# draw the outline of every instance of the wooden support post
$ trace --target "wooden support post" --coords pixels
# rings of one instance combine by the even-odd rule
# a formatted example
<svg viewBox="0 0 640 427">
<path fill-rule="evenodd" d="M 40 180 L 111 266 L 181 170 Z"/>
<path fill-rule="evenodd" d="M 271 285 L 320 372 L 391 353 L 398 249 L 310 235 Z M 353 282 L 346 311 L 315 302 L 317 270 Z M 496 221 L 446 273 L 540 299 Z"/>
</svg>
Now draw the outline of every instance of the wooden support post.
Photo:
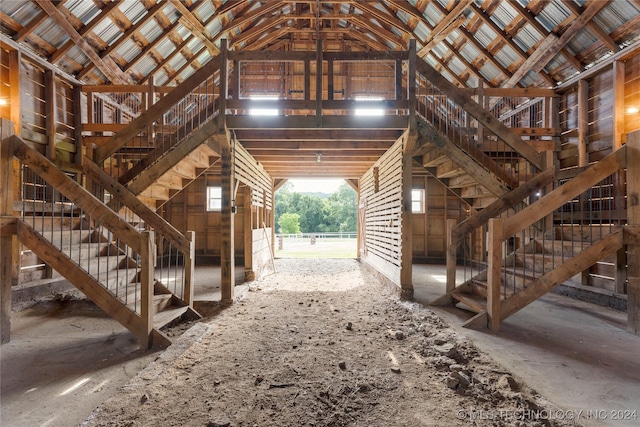
<svg viewBox="0 0 640 427">
<path fill-rule="evenodd" d="M 587 151 L 588 139 L 588 83 L 585 79 L 578 81 L 578 166 L 583 167 L 588 165 Z"/>
<path fill-rule="evenodd" d="M 627 214 L 629 226 L 636 226 L 640 225 L 640 168 L 631 166 L 640 164 L 640 130 L 627 135 L 627 173 L 627 189 L 628 201 Z M 627 289 L 627 298 L 628 330 L 635 334 L 640 334 L 640 245 L 632 244 L 628 244 L 628 251 L 627 274 L 628 278 Z"/>
<path fill-rule="evenodd" d="M 327 62 L 328 69 L 327 86 L 328 95 L 327 96 L 328 100 L 333 100 L 334 98 L 334 63 L 332 59 L 329 59 Z"/>
<path fill-rule="evenodd" d="M 252 200 L 252 188 L 246 185 L 244 193 L 244 255 L 245 277 L 245 281 L 253 281 L 256 277 L 255 272 L 253 269 L 253 231 L 254 227 L 253 223 Z"/>
<path fill-rule="evenodd" d="M 230 142 L 227 138 L 225 141 L 221 141 L 221 196 L 222 194 L 221 220 L 221 302 L 225 304 L 230 304 L 234 302 L 235 268 L 234 219 L 233 193 L 234 189 L 233 162 L 234 154 L 231 149 Z"/>
<path fill-rule="evenodd" d="M 185 254 L 185 262 L 184 266 L 185 270 L 185 280 L 183 300 L 191 307 L 193 307 L 195 283 L 194 284 L 195 276 L 195 231 L 186 231 L 186 237 L 190 240 L 189 252 Z"/>
<path fill-rule="evenodd" d="M 305 59 L 304 64 L 304 98 L 305 100 L 309 100 L 311 99 L 310 92 L 310 86 L 311 88 L 310 81 L 310 61 L 309 59 Z"/>
<path fill-rule="evenodd" d="M 232 87 L 232 99 L 237 100 L 239 99 L 240 87 L 240 78 L 241 78 L 239 66 L 239 61 L 235 60 L 234 59 L 232 70 L 233 70 L 232 81 L 233 82 Z"/>
<path fill-rule="evenodd" d="M 318 39 L 316 43 L 316 110 L 316 127 L 322 127 L 322 115 L 323 81 L 323 61 L 322 44 L 322 40 Z"/>
<path fill-rule="evenodd" d="M 457 223 L 456 219 L 451 218 L 446 220 L 447 234 L 446 271 L 447 271 L 446 278 L 446 292 L 448 293 L 454 290 L 456 286 L 457 262 L 457 252 L 459 245 L 458 241 L 454 242 L 453 239 L 452 232 Z"/>
<path fill-rule="evenodd" d="M 14 271 L 19 253 L 17 242 L 15 235 L 1 235 L 0 241 L 0 342 L 5 343 L 10 340 L 11 324 L 11 290 L 18 273 Z M 4 140 L 14 132 L 14 125 L 10 120 L 0 119 L 0 217 L 13 217 L 14 158 L 13 151 L 13 144 L 11 140 Z"/>
<path fill-rule="evenodd" d="M 620 148 L 624 144 L 625 130 L 625 62 L 618 60 L 613 62 L 614 79 L 613 80 L 614 103 L 613 110 L 613 149 L 616 150 Z"/>
<path fill-rule="evenodd" d="M 56 157 L 56 128 L 56 99 L 55 76 L 54 72 L 51 70 L 45 70 L 44 75 L 44 100 L 46 136 L 47 144 L 46 150 L 47 156 L 50 160 L 54 161 Z"/>
<path fill-rule="evenodd" d="M 81 166 L 83 157 L 84 157 L 82 134 L 82 104 L 81 99 L 82 89 L 80 85 L 73 85 L 72 94 L 73 122 L 74 132 L 73 130 L 74 143 L 76 150 L 74 158 L 74 163 Z M 78 174 L 78 179 L 80 179 L 80 174 Z"/>
<path fill-rule="evenodd" d="M 13 134 L 20 136 L 21 134 L 21 99 L 22 95 L 21 74 L 21 51 L 15 50 L 8 53 L 8 58 L 10 105 L 10 116 L 9 118 L 14 127 Z"/>
<path fill-rule="evenodd" d="M 228 94 L 228 59 L 227 40 L 223 38 L 220 42 L 220 61 L 221 61 L 219 74 L 220 82 L 219 88 L 220 90 L 218 101 L 218 128 L 222 130 L 226 128 L 226 101 Z"/>
<path fill-rule="evenodd" d="M 483 81 L 479 80 L 477 91 L 477 101 L 478 105 L 485 106 L 484 86 Z M 477 121 L 477 142 L 479 147 L 484 147 L 484 125 Z"/>
<path fill-rule="evenodd" d="M 413 249 L 412 232 L 412 162 L 413 144 L 410 142 L 409 131 L 403 136 L 404 140 L 402 160 L 402 201 L 401 224 L 401 264 L 400 275 L 401 299 L 406 300 L 412 300 L 414 291 L 413 287 L 412 278 Z"/>
<path fill-rule="evenodd" d="M 409 120 L 408 126 L 411 132 L 417 131 L 416 104 L 416 62 L 417 58 L 416 47 L 416 39 L 411 39 L 409 43 L 409 55 L 407 77 L 408 78 L 407 85 L 408 90 Z"/>
<path fill-rule="evenodd" d="M 489 328 L 493 331 L 498 331 L 500 327 L 500 311 L 501 297 L 500 293 L 501 285 L 501 277 L 503 253 L 502 238 L 502 220 L 497 218 L 489 219 L 488 226 L 488 275 L 487 280 L 488 284 L 487 293 L 487 310 L 489 322 Z"/>
<path fill-rule="evenodd" d="M 141 231 L 141 246 L 140 259 L 141 257 L 140 276 L 141 296 L 140 303 L 141 329 L 139 333 L 140 349 L 148 349 L 153 345 L 152 341 L 153 319 L 154 274 L 155 256 L 156 256 L 154 231 Z"/>
<path fill-rule="evenodd" d="M 400 100 L 405 99 L 405 94 L 403 90 L 403 86 L 402 82 L 403 78 L 403 61 L 399 59 L 395 61 L 395 100 Z"/>
</svg>

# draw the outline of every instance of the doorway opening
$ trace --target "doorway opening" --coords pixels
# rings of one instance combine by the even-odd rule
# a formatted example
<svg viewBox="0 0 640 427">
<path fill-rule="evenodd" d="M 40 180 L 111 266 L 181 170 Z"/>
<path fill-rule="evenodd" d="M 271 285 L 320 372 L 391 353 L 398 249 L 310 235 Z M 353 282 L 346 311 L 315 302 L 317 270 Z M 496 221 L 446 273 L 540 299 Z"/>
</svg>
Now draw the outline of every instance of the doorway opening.
<svg viewBox="0 0 640 427">
<path fill-rule="evenodd" d="M 276 235 L 275 250 L 275 258 L 357 258 L 357 192 L 342 179 L 290 179 L 275 192 L 275 231 Z"/>
</svg>

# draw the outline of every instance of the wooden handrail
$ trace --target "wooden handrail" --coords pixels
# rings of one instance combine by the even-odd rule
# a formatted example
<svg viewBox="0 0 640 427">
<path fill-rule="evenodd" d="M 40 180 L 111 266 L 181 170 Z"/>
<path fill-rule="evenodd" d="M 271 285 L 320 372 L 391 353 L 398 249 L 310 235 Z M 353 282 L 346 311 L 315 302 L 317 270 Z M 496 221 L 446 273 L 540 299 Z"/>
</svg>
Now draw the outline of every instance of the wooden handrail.
<svg viewBox="0 0 640 427">
<path fill-rule="evenodd" d="M 505 220 L 503 226 L 502 240 L 514 235 L 523 230 L 542 218 L 548 215 L 571 199 L 579 195 L 615 172 L 626 167 L 626 144 L 603 159 L 588 168 L 576 178 L 552 191 L 534 203 Z"/>
<path fill-rule="evenodd" d="M 539 170 L 543 170 L 542 161 L 542 156 L 533 148 L 476 102 L 468 96 L 466 92 L 460 89 L 451 83 L 436 70 L 428 64 L 423 59 L 417 59 L 416 64 L 417 72 L 425 76 L 429 82 L 445 93 L 450 98 L 463 108 L 480 123 L 495 134 L 496 136 L 518 152 Z"/>
<path fill-rule="evenodd" d="M 13 136 L 3 141 L 3 144 L 12 142 L 15 156 L 67 198 L 82 209 L 96 221 L 108 228 L 115 236 L 119 238 L 136 252 L 140 254 L 140 234 L 135 228 L 125 221 L 79 184 L 61 171 L 50 161 L 37 151 L 31 148 L 18 136 Z"/>
<path fill-rule="evenodd" d="M 155 229 L 157 234 L 164 236 L 166 238 L 183 253 L 189 253 L 190 249 L 190 241 L 178 230 L 143 203 L 130 191 L 105 172 L 91 160 L 85 157 L 83 160 L 83 169 L 84 173 L 98 181 L 108 190 L 110 194 Z"/>
<path fill-rule="evenodd" d="M 220 69 L 221 62 L 218 56 L 211 59 L 209 63 L 197 71 L 164 97 L 136 118 L 124 129 L 117 133 L 104 145 L 98 148 L 96 154 L 96 161 L 101 162 L 116 151 L 128 141 L 134 137 L 141 131 L 164 113 L 177 102 L 196 88 L 209 77 Z"/>
</svg>

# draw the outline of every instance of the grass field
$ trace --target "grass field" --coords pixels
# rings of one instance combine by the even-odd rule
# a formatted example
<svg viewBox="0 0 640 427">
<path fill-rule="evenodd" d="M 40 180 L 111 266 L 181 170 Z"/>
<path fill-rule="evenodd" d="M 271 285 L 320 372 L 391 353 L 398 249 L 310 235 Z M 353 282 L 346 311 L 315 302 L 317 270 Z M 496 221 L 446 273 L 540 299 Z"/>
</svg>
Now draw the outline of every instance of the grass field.
<svg viewBox="0 0 640 427">
<path fill-rule="evenodd" d="M 276 247 L 275 258 L 355 258 L 357 249 L 357 239 L 353 238 L 348 239 L 332 238 L 317 238 L 315 244 L 311 244 L 311 239 L 307 238 L 283 238 L 282 250 L 279 249 L 278 237 L 276 240 Z"/>
</svg>

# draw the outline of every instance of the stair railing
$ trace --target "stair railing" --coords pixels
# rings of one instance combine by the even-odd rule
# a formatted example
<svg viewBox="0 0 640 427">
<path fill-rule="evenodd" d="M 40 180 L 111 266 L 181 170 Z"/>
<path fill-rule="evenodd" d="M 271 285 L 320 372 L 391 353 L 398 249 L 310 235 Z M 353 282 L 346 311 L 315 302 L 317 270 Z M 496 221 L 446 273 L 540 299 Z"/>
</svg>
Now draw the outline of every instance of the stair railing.
<svg viewBox="0 0 640 427">
<path fill-rule="evenodd" d="M 416 114 L 424 119 L 487 171 L 505 183 L 508 188 L 512 189 L 532 178 L 537 171 L 543 170 L 542 158 L 540 154 L 500 121 L 472 99 L 465 90 L 453 85 L 424 61 L 419 59 L 416 64 L 416 91 L 417 101 Z"/>
<path fill-rule="evenodd" d="M 145 271 L 152 271 L 155 260 L 155 252 L 142 244 L 144 238 L 153 240 L 147 232 L 142 233 L 111 210 L 68 175 L 18 137 L 13 136 L 4 140 L 2 144 L 11 144 L 13 153 L 21 162 L 21 182 L 20 199 L 17 204 L 21 211 L 18 235 L 23 243 L 51 265 L 58 264 L 55 268 L 109 314 L 121 313 L 114 317 L 138 336 L 144 348 L 151 344 L 152 319 L 147 315 L 151 310 L 154 283 L 153 276 L 145 275 Z M 76 266 L 82 271 L 81 277 L 90 278 L 102 285 L 102 289 L 91 288 L 87 283 L 78 282 L 79 275 L 64 268 L 69 262 Z M 134 314 L 122 316 L 123 311 L 128 310 Z M 115 298 L 105 298 L 105 290 Z"/>
<path fill-rule="evenodd" d="M 576 175 L 560 174 L 556 188 L 527 207 L 505 219 L 493 218 L 488 222 L 487 241 L 488 260 L 487 267 L 488 300 L 487 305 L 491 329 L 497 329 L 501 318 L 501 302 L 522 291 L 531 282 L 554 270 L 579 254 L 593 247 L 626 224 L 626 191 L 623 170 L 626 166 L 626 145 Z M 576 265 L 566 266 L 568 276 L 563 281 L 585 269 Z"/>
<path fill-rule="evenodd" d="M 145 204 L 126 188 L 110 176 L 94 163 L 85 158 L 83 164 L 83 171 L 90 179 L 92 186 L 91 192 L 116 212 L 126 222 L 133 225 L 139 230 L 146 230 L 154 233 L 157 252 L 154 259 L 154 277 L 170 292 L 188 305 L 193 306 L 193 280 L 195 257 L 195 235 L 194 231 L 189 231 L 184 235 Z"/>
<path fill-rule="evenodd" d="M 212 60 L 145 110 L 138 109 L 139 115 L 129 117 L 123 122 L 128 124 L 123 127 L 121 118 L 114 115 L 99 116 L 92 117 L 91 130 L 98 131 L 102 125 L 106 130 L 110 126 L 117 130 L 112 136 L 93 139 L 97 146 L 95 150 L 88 150 L 88 156 L 96 163 L 102 165 L 105 171 L 125 185 L 142 171 L 151 166 L 183 141 L 218 115 L 217 102 L 220 94 L 218 73 L 221 65 L 220 57 Z M 96 89 L 92 89 L 94 95 L 88 98 L 88 103 L 96 98 Z M 87 110 L 98 110 L 93 107 Z"/>
</svg>

